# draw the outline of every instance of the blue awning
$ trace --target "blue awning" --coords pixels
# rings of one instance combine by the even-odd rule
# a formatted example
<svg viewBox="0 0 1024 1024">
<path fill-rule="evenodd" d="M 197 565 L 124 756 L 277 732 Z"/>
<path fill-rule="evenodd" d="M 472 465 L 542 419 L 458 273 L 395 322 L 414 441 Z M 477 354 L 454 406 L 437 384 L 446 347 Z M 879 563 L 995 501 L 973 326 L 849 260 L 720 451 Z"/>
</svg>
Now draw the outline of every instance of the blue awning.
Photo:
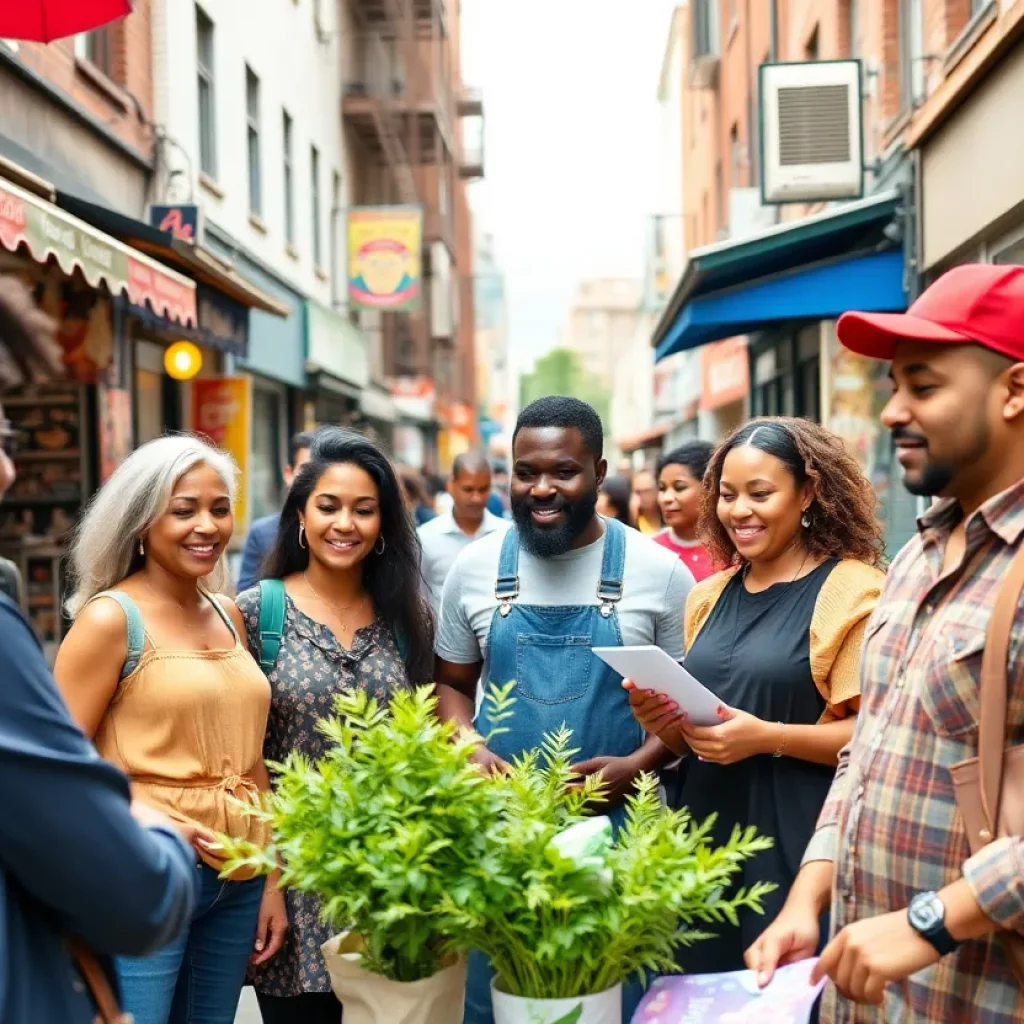
<svg viewBox="0 0 1024 1024">
<path fill-rule="evenodd" d="M 654 333 L 657 359 L 718 340 L 762 330 L 784 322 L 832 319 L 850 309 L 869 311 L 903 311 L 906 307 L 903 252 L 885 233 L 895 216 L 900 194 L 892 192 L 843 206 L 804 220 L 777 226 L 757 236 L 711 246 L 692 252 L 689 263 Z"/>
</svg>

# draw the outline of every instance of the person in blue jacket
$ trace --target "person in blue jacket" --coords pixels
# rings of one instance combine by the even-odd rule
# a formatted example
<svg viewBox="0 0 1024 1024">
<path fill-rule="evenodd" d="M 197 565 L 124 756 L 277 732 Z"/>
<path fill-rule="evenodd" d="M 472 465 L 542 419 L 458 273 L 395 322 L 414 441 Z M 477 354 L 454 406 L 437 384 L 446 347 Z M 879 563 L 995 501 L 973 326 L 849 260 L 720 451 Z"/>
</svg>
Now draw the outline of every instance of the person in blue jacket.
<svg viewBox="0 0 1024 1024">
<path fill-rule="evenodd" d="M 98 1012 L 69 947 L 72 941 L 90 950 L 111 987 L 115 986 L 111 955 L 144 955 L 172 941 L 191 918 L 197 887 L 196 855 L 183 834 L 160 812 L 132 803 L 127 778 L 100 757 L 69 716 L 32 630 L 13 601 L 0 593 L 0 774 L 4 787 L 4 810 L 0 817 L 0 1024 L 93 1024 Z M 53 325 L 34 306 L 28 289 L 15 279 L 0 279 L 0 386 L 27 382 L 57 365 L 52 350 Z M 14 481 L 14 469 L 6 448 L 0 448 L 0 497 Z"/>
<path fill-rule="evenodd" d="M 277 536 L 280 512 L 256 520 L 252 523 L 244 546 L 237 588 L 240 593 L 254 586 L 264 578 L 263 567 Z M 289 465 L 284 470 L 284 481 L 286 489 L 290 489 L 295 474 L 309 459 L 314 432 L 300 432 L 291 437 Z"/>
</svg>

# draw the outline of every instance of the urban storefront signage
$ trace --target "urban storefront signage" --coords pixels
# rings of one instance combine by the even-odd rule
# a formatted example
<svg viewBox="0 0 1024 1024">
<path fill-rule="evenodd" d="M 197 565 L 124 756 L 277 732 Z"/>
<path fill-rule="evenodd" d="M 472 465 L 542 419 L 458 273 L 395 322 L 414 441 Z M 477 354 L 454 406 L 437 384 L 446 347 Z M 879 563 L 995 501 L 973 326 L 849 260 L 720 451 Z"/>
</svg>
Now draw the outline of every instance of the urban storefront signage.
<svg viewBox="0 0 1024 1024">
<path fill-rule="evenodd" d="M 44 263 L 52 257 L 68 277 L 78 268 L 91 287 L 97 288 L 103 283 L 114 295 L 125 295 L 134 306 L 149 305 L 157 314 L 184 325 L 195 326 L 197 313 L 194 282 L 101 233 L 49 203 L 9 182 L 0 183 L 0 246 L 14 253 L 24 246 L 36 262 Z"/>
<path fill-rule="evenodd" d="M 159 204 L 150 206 L 150 224 L 159 230 L 172 235 L 176 239 L 194 245 L 199 241 L 200 231 L 200 207 L 195 204 Z"/>
<path fill-rule="evenodd" d="M 414 206 L 354 207 L 348 214 L 348 288 L 350 304 L 359 308 L 390 311 L 418 309 L 421 303 L 422 277 L 422 209 Z"/>
<path fill-rule="evenodd" d="M 744 398 L 749 391 L 749 365 L 747 345 L 745 338 L 733 338 L 705 346 L 702 351 L 702 385 L 700 405 L 703 410 L 712 410 Z"/>
<path fill-rule="evenodd" d="M 208 438 L 215 445 L 231 454 L 239 467 L 238 495 L 235 504 L 235 528 L 247 526 L 249 501 L 251 420 L 251 379 L 247 377 L 226 377 L 222 378 L 196 378 L 192 380 L 192 430 Z"/>
<path fill-rule="evenodd" d="M 249 325 L 249 314 L 247 308 L 225 295 L 200 283 L 197 287 L 197 303 L 198 327 L 196 334 L 210 346 L 243 358 L 248 355 Z"/>
</svg>

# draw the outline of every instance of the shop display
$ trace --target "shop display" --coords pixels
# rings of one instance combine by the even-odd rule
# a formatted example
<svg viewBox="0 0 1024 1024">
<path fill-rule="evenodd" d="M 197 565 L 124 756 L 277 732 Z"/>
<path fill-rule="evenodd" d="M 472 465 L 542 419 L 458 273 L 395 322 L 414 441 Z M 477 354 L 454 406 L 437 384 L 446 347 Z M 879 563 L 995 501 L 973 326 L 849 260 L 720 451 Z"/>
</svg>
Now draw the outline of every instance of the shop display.
<svg viewBox="0 0 1024 1024">
<path fill-rule="evenodd" d="M 25 609 L 45 649 L 52 658 L 67 626 L 60 608 L 64 587 L 62 563 L 66 540 L 87 497 L 87 442 L 83 432 L 85 413 L 83 385 L 71 382 L 60 382 L 31 388 L 3 399 L 3 409 L 18 437 L 13 458 L 18 476 L 0 506 L 0 553 L 15 562 L 23 575 Z"/>
</svg>

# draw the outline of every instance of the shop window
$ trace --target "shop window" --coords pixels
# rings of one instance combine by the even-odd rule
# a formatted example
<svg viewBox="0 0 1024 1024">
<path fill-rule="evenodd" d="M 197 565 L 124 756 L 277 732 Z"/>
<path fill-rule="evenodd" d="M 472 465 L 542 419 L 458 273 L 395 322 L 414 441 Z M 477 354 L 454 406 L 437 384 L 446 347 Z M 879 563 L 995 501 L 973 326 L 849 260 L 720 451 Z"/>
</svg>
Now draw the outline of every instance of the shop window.
<svg viewBox="0 0 1024 1024">
<path fill-rule="evenodd" d="M 797 413 L 800 417 L 806 418 L 815 422 L 820 422 L 820 360 L 818 355 L 801 361 L 798 368 L 798 377 L 799 397 Z"/>
<path fill-rule="evenodd" d="M 257 386 L 253 388 L 252 457 L 252 519 L 258 518 L 272 514 L 280 508 L 283 470 L 281 455 L 281 445 L 283 418 L 282 404 L 283 394 Z"/>
<path fill-rule="evenodd" d="M 286 110 L 282 113 L 283 164 L 285 236 L 287 241 L 290 245 L 295 245 L 294 187 L 293 164 L 293 120 Z"/>
<path fill-rule="evenodd" d="M 196 6 L 197 63 L 198 109 L 200 156 L 200 167 L 202 172 L 215 179 L 217 175 L 215 120 L 214 63 L 214 24 L 203 10 Z"/>
</svg>

